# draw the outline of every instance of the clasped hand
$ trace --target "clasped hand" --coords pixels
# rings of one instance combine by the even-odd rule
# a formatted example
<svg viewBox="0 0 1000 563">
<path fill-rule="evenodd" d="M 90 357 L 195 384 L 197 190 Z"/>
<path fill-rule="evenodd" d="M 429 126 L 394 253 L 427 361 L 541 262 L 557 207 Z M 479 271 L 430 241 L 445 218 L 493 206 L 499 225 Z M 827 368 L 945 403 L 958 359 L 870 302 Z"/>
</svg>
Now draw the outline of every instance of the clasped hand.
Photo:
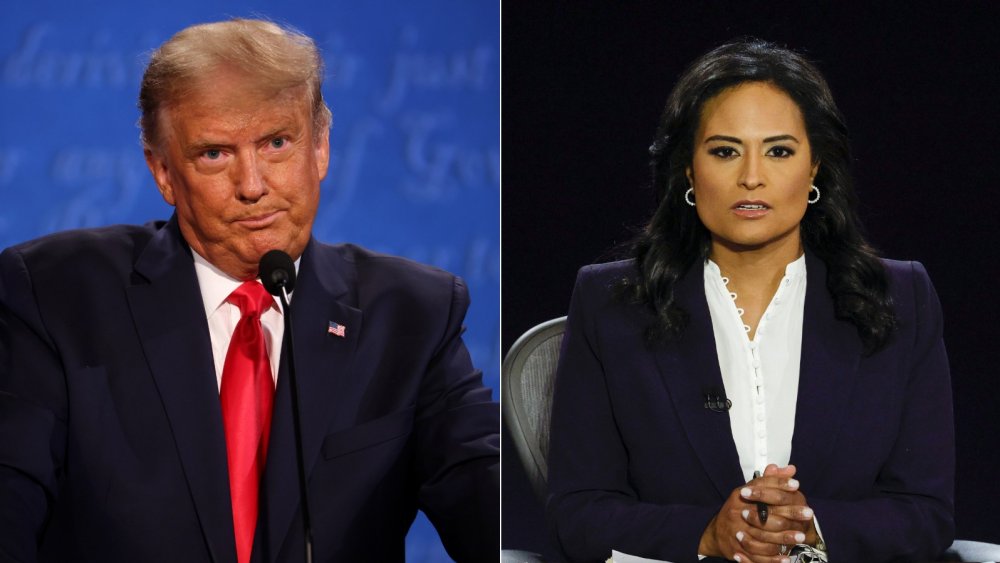
<svg viewBox="0 0 1000 563">
<path fill-rule="evenodd" d="M 703 533 L 699 549 L 701 555 L 720 556 L 743 563 L 781 563 L 790 561 L 787 551 L 794 545 L 804 543 L 814 545 L 817 540 L 813 519 L 813 513 L 799 487 L 798 481 L 793 478 L 796 470 L 795 466 L 779 467 L 772 464 L 767 466 L 763 475 L 734 490 Z M 756 503 L 768 504 L 768 516 L 765 523 L 760 521 Z"/>
</svg>

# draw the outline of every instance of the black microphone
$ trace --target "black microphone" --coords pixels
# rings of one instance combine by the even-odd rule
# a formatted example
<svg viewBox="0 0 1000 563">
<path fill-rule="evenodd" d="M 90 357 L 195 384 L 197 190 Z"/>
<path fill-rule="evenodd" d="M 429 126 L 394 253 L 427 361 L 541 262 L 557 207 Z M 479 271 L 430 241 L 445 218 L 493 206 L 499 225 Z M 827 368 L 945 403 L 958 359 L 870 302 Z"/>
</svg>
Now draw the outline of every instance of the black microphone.
<svg viewBox="0 0 1000 563">
<path fill-rule="evenodd" d="M 293 291 L 296 279 L 296 274 L 294 263 L 288 254 L 280 250 L 271 250 L 264 254 L 260 260 L 259 271 L 262 283 L 269 293 L 278 296 L 283 287 L 288 292 Z"/>
<path fill-rule="evenodd" d="M 704 406 L 705 409 L 720 413 L 728 411 L 732 407 L 732 402 L 726 398 L 724 390 L 717 387 L 710 387 L 703 390 Z"/>
<path fill-rule="evenodd" d="M 268 292 L 278 297 L 282 304 L 285 330 L 283 340 L 286 344 L 288 353 L 287 358 L 292 407 L 300 498 L 302 509 L 305 545 L 305 563 L 312 563 L 312 536 L 310 514 L 308 502 L 300 419 L 299 398 L 295 369 L 291 313 L 288 297 L 288 293 L 294 288 L 296 277 L 294 263 L 288 254 L 280 250 L 271 250 L 263 255 L 259 264 L 259 272 L 262 283 Z"/>
</svg>

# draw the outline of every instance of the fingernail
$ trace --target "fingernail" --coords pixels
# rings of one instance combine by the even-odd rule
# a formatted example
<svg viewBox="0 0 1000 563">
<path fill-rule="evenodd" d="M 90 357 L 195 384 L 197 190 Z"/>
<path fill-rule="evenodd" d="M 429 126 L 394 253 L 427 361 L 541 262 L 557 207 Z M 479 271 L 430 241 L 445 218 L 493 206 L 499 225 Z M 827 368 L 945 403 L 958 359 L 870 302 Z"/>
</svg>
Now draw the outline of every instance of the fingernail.
<svg viewBox="0 0 1000 563">
<path fill-rule="evenodd" d="M 741 531 L 739 531 L 736 533 L 736 537 L 739 542 L 742 542 L 744 537 L 744 533 Z"/>
<path fill-rule="evenodd" d="M 797 532 L 794 537 L 795 537 L 796 544 L 797 543 L 802 543 L 804 542 L 806 538 L 805 534 L 801 532 Z"/>
<path fill-rule="evenodd" d="M 787 483 L 788 487 L 792 489 L 797 489 L 799 486 L 799 482 L 795 479 L 789 479 Z"/>
<path fill-rule="evenodd" d="M 741 562 L 742 560 L 741 556 L 737 554 L 735 555 L 734 556 L 734 560 L 738 562 Z"/>
<path fill-rule="evenodd" d="M 809 508 L 803 508 L 802 513 L 803 517 L 809 518 L 813 517 L 813 510 Z"/>
<path fill-rule="evenodd" d="M 750 511 L 748 509 L 744 509 L 741 513 L 744 520 L 748 520 L 749 518 Z"/>
<path fill-rule="evenodd" d="M 743 498 L 750 498 L 752 491 L 749 487 L 745 487 L 741 489 L 740 493 Z"/>
</svg>

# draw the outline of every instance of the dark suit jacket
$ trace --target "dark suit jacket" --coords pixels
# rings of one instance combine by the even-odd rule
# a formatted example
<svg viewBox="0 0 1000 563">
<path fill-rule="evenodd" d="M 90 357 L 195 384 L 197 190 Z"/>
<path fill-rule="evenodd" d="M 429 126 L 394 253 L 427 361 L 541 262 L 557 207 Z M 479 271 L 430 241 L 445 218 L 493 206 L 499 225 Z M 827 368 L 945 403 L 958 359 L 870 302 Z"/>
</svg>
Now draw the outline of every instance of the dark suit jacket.
<svg viewBox="0 0 1000 563">
<path fill-rule="evenodd" d="M 207 324 L 190 251 L 173 221 L 138 227 L 122 226 L 58 234 L 8 249 L 0 259 L 0 559 L 29 561 L 39 561 L 150 562 L 235 562 L 235 553 L 222 419 Z M 293 326 L 316 561 L 398 561 L 404 558 L 404 537 L 418 507 L 427 513 L 452 557 L 463 562 L 495 559 L 499 544 L 499 412 L 460 338 L 469 297 L 461 280 L 446 272 L 348 245 L 328 246 L 311 240 L 303 256 L 293 299 Z M 286 361 L 282 356 L 253 562 L 301 561 L 303 542 Z M 330 320 L 346 326 L 345 338 L 326 333 Z"/>
<path fill-rule="evenodd" d="M 584 267 L 574 291 L 556 384 L 551 433 L 548 512 L 562 551 L 573 560 L 603 560 L 615 549 L 637 555 L 680 562 L 695 561 L 700 537 L 729 494 L 744 482 L 727 414 L 704 409 L 703 389 L 723 386 L 701 268 L 696 266 L 675 286 L 678 303 L 690 314 L 690 322 L 679 341 L 646 346 L 642 332 L 652 318 L 645 307 L 620 304 L 608 288 L 617 280 L 635 275 L 632 261 Z M 813 507 L 834 563 L 930 559 L 944 550 L 953 539 L 954 438 L 949 369 L 943 345 L 940 303 L 920 263 L 885 261 L 899 327 L 887 348 L 863 358 L 861 341 L 853 324 L 835 319 L 832 299 L 826 287 L 826 266 L 809 254 L 799 385 L 791 459 L 809 505 Z"/>
</svg>

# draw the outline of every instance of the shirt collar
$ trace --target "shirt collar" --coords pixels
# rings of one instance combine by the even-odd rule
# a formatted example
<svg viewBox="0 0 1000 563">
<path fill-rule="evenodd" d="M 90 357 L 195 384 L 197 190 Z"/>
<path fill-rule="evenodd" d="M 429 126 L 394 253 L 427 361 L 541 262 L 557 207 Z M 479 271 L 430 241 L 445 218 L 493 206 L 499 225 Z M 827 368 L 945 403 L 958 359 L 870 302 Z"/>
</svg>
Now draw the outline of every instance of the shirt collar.
<svg viewBox="0 0 1000 563">
<path fill-rule="evenodd" d="M 805 252 L 801 256 L 786 266 L 785 273 L 786 277 L 792 278 L 805 275 L 806 271 L 806 261 Z"/>
<path fill-rule="evenodd" d="M 207 318 L 210 317 L 226 300 L 231 293 L 242 284 L 244 280 L 239 280 L 227 274 L 212 264 L 192 248 L 195 269 Z M 301 257 L 293 263 L 298 274 Z M 275 303 L 274 307 L 281 313 L 281 308 Z M 293 296 L 289 294 L 289 301 Z"/>
<path fill-rule="evenodd" d="M 793 278 L 805 275 L 806 271 L 806 256 L 804 252 L 800 257 L 786 265 L 785 272 L 785 277 Z M 722 276 L 720 268 L 715 262 L 708 258 L 706 258 L 705 265 L 706 270 L 720 277 Z"/>
</svg>

